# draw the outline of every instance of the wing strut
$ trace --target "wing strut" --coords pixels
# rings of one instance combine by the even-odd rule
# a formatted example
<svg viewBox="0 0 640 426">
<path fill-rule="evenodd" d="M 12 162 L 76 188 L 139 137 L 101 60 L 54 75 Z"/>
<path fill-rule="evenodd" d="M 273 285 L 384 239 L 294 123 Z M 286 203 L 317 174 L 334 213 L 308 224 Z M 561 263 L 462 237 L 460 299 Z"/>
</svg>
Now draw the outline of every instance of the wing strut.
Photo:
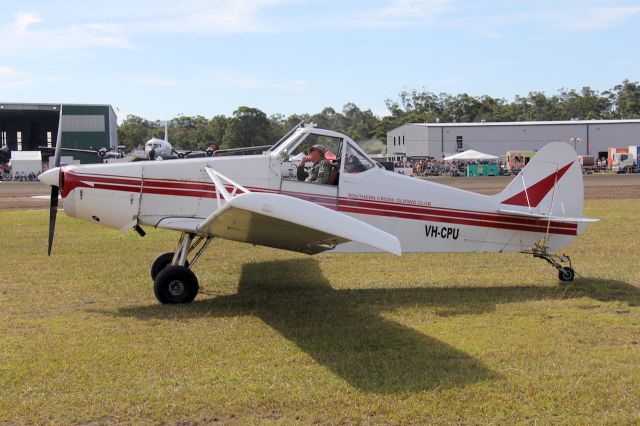
<svg viewBox="0 0 640 426">
<path fill-rule="evenodd" d="M 250 193 L 250 191 L 241 185 L 231 179 L 211 168 L 205 166 L 205 169 L 213 181 L 215 186 L 216 194 L 216 198 L 218 203 L 218 207 L 220 207 L 220 195 L 228 202 L 236 195 L 238 190 L 242 191 L 242 193 Z M 223 182 L 225 182 L 233 187 L 233 189 L 230 193 L 225 186 Z"/>
</svg>

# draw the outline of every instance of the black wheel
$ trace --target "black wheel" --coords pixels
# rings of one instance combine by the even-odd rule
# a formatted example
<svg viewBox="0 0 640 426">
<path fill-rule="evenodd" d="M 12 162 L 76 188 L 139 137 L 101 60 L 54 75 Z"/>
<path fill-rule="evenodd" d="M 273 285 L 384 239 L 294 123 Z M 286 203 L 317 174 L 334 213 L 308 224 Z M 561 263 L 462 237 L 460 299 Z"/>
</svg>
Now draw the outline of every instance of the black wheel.
<svg viewBox="0 0 640 426">
<path fill-rule="evenodd" d="M 191 270 L 183 266 L 168 266 L 159 272 L 154 281 L 154 292 L 157 299 L 163 304 L 172 304 L 191 303 L 197 295 L 199 288 L 197 277 Z"/>
<path fill-rule="evenodd" d="M 171 264 L 173 258 L 174 252 L 166 252 L 161 254 L 156 258 L 152 264 L 151 269 L 151 277 L 154 281 L 159 272 L 169 265 Z M 188 260 L 185 264 L 185 266 L 189 266 Z"/>
<path fill-rule="evenodd" d="M 560 269 L 558 274 L 560 281 L 567 282 L 572 282 L 575 276 L 575 273 L 573 269 L 569 267 L 565 267 Z"/>
</svg>

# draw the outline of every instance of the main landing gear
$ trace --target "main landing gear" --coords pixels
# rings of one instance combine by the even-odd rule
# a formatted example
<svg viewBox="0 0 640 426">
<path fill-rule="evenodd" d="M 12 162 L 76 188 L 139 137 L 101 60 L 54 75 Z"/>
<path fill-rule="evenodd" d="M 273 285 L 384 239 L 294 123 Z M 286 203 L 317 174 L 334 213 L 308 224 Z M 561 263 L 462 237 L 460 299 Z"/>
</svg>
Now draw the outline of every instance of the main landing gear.
<svg viewBox="0 0 640 426">
<path fill-rule="evenodd" d="M 214 237 L 204 237 L 189 233 L 182 233 L 175 252 L 168 252 L 160 254 L 154 261 L 151 267 L 151 276 L 154 281 L 154 292 L 157 299 L 164 304 L 176 304 L 193 302 L 198 293 L 199 287 L 197 278 L 190 268 L 194 265 Z M 188 257 L 192 252 L 196 252 L 189 262 Z"/>
<path fill-rule="evenodd" d="M 549 253 L 546 246 L 536 244 L 530 252 L 534 257 L 543 259 L 546 261 L 558 270 L 558 276 L 560 281 L 565 282 L 570 282 L 574 280 L 575 276 L 575 272 L 571 263 L 570 257 L 565 255 L 560 256 L 555 254 Z M 562 266 L 564 262 L 568 262 L 568 266 Z"/>
</svg>

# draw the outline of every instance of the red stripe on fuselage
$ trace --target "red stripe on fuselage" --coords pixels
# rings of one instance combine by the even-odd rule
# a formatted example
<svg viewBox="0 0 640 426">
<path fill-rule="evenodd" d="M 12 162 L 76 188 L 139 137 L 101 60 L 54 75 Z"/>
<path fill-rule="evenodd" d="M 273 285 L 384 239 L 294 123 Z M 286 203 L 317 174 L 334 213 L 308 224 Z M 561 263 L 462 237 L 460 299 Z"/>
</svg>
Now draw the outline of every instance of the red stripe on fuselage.
<svg viewBox="0 0 640 426">
<path fill-rule="evenodd" d="M 416 206 L 387 202 L 379 202 L 356 200 L 348 198 L 335 198 L 330 196 L 289 191 L 281 191 L 282 194 L 305 200 L 338 211 L 368 215 L 388 217 L 491 228 L 546 233 L 548 224 L 550 234 L 577 235 L 577 223 L 549 222 L 542 219 L 503 215 L 487 212 Z M 198 198 L 216 198 L 214 183 L 171 180 L 165 180 L 105 175 L 81 175 L 68 170 L 65 174 L 65 184 L 62 193 L 63 199 L 75 188 L 90 188 L 167 196 L 182 196 Z M 278 191 L 264 188 L 246 187 L 249 191 L 260 192 L 278 193 Z"/>
<path fill-rule="evenodd" d="M 539 226 L 547 226 L 548 221 L 543 219 L 529 218 L 484 212 L 478 212 L 462 210 L 415 206 L 411 205 L 403 205 L 395 203 L 384 203 L 340 198 L 339 205 L 339 209 L 359 209 L 365 211 L 377 211 L 381 210 L 406 214 L 413 214 L 434 217 L 460 219 L 465 219 L 478 221 L 506 223 L 516 225 Z M 550 226 L 554 228 L 565 228 L 569 230 L 577 230 L 577 225 L 573 223 L 559 222 L 551 222 Z"/>
</svg>

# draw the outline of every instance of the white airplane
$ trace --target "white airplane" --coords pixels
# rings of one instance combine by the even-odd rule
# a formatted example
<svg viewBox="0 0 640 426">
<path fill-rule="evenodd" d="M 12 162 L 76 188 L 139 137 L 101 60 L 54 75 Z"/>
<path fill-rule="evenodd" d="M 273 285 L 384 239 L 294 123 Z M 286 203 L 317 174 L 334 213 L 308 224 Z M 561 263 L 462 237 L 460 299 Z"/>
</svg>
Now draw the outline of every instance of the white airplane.
<svg viewBox="0 0 640 426">
<path fill-rule="evenodd" d="M 144 151 L 145 159 L 150 160 L 158 160 L 171 159 L 178 158 L 174 152 L 172 145 L 168 141 L 168 127 L 165 122 L 165 135 L 164 139 L 153 138 L 147 141 L 144 146 Z"/>
<path fill-rule="evenodd" d="M 165 124 L 165 139 L 152 138 L 144 144 L 144 158 L 148 160 L 160 160 L 175 159 L 194 158 L 218 156 L 239 155 L 246 155 L 256 153 L 260 153 L 271 148 L 271 145 L 257 146 L 226 149 L 219 149 L 214 143 L 203 150 L 175 150 L 168 140 L 168 129 Z"/>
<path fill-rule="evenodd" d="M 482 195 L 386 171 L 374 162 L 347 135 L 310 126 L 302 126 L 260 155 L 186 159 L 167 162 L 147 161 L 132 163 L 56 167 L 40 175 L 39 179 L 52 187 L 50 218 L 49 253 L 52 245 L 59 190 L 66 215 L 124 231 L 134 229 L 144 237 L 143 226 L 175 230 L 181 234 L 175 251 L 160 254 L 150 267 L 155 294 L 160 303 L 187 303 L 194 300 L 200 288 L 192 267 L 215 237 L 310 254 L 325 252 L 389 252 L 399 256 L 402 252 L 522 252 L 544 259 L 557 269 L 561 281 L 572 281 L 575 274 L 568 257 L 553 254 L 573 241 L 593 219 L 583 217 L 583 188 L 581 168 L 574 150 L 566 143 L 552 143 L 542 148 L 521 173 L 499 195 Z M 296 179 L 296 166 L 289 159 L 319 142 L 336 155 L 328 184 L 307 183 Z"/>
</svg>

